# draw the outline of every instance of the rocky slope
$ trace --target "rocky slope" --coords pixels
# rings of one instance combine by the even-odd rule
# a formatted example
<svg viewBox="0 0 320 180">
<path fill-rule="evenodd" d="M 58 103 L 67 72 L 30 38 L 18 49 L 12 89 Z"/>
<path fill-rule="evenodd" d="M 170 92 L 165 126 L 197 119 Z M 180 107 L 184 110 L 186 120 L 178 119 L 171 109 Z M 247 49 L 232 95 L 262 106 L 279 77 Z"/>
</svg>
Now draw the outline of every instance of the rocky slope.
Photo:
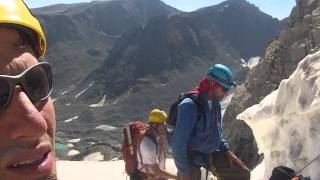
<svg viewBox="0 0 320 180">
<path fill-rule="evenodd" d="M 297 66 L 298 62 L 308 54 L 317 51 L 320 45 L 320 31 L 319 27 L 320 19 L 320 0 L 311 0 L 307 1 L 303 0 L 296 0 L 297 6 L 293 9 L 287 24 L 285 28 L 277 39 L 271 43 L 265 51 L 265 54 L 262 58 L 259 63 L 249 74 L 244 85 L 237 89 L 233 98 L 225 113 L 224 120 L 226 128 L 227 137 L 232 144 L 233 149 L 251 166 L 255 165 L 259 159 L 257 152 L 258 151 L 252 132 L 249 127 L 240 121 L 234 121 L 237 115 L 249 107 L 261 101 L 263 98 L 274 90 L 277 89 L 282 79 L 287 79 Z M 234 131 L 234 129 L 240 129 L 240 131 Z"/>
</svg>

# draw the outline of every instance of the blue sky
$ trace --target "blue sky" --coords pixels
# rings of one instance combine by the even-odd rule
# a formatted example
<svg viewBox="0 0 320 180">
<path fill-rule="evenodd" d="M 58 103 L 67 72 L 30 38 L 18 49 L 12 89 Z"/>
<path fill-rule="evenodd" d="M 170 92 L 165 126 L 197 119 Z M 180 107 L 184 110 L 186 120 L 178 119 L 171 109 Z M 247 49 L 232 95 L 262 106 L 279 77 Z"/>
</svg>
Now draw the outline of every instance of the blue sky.
<svg viewBox="0 0 320 180">
<path fill-rule="evenodd" d="M 255 5 L 260 8 L 259 9 L 268 14 L 279 19 L 282 19 L 289 16 L 290 13 L 292 8 L 295 4 L 295 0 L 247 0 Z M 192 11 L 202 7 L 204 7 L 217 4 L 225 0 L 161 0 L 167 4 L 176 8 L 183 11 Z M 66 3 L 87 2 L 92 1 L 90 0 L 24 0 L 31 8 L 38 7 L 40 7 L 52 4 L 62 3 Z"/>
</svg>

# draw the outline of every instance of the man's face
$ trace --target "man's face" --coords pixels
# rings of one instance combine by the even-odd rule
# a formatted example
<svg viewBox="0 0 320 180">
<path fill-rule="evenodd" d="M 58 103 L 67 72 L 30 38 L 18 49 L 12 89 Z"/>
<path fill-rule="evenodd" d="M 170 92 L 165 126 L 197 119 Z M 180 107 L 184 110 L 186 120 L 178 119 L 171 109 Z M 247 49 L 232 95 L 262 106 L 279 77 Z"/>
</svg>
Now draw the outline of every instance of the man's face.
<svg viewBox="0 0 320 180">
<path fill-rule="evenodd" d="M 56 170 L 54 148 L 56 124 L 53 105 L 50 98 L 45 100 L 32 103 L 20 86 L 16 86 L 11 101 L 7 106 L 0 114 L 0 180 L 37 180 L 56 179 Z M 39 62 L 33 55 L 32 48 L 25 46 L 21 46 L 21 40 L 19 35 L 14 29 L 0 28 L 0 75 L 17 75 L 22 73 L 29 67 Z"/>
<path fill-rule="evenodd" d="M 218 85 L 219 86 L 216 86 L 208 91 L 208 99 L 211 100 L 215 99 L 219 101 L 223 101 L 221 100 L 228 95 L 228 91 L 227 93 L 222 86 Z"/>
</svg>

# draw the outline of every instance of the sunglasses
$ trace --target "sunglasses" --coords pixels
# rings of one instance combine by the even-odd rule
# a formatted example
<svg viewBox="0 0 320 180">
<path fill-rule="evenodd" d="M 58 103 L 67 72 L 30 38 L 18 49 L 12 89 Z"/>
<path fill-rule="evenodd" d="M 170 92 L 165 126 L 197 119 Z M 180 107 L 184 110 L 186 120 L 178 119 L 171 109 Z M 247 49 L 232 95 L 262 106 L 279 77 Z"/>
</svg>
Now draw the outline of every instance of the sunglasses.
<svg viewBox="0 0 320 180">
<path fill-rule="evenodd" d="M 231 89 L 226 88 L 223 86 L 221 86 L 223 90 L 224 93 L 228 93 L 230 90 Z"/>
<path fill-rule="evenodd" d="M 210 81 L 210 88 L 213 88 L 217 85 L 216 84 L 222 89 L 224 93 L 227 93 L 231 90 L 227 88 L 226 88 L 220 84 L 218 83 L 215 84 L 214 82 Z"/>
<path fill-rule="evenodd" d="M 23 90 L 29 98 L 33 103 L 47 99 L 50 95 L 52 90 L 52 72 L 49 63 L 45 62 L 41 62 L 37 64 L 30 67 L 20 74 L 15 76 L 0 75 L 0 112 L 4 111 L 10 102 L 14 93 L 15 87 L 19 84 Z"/>
</svg>

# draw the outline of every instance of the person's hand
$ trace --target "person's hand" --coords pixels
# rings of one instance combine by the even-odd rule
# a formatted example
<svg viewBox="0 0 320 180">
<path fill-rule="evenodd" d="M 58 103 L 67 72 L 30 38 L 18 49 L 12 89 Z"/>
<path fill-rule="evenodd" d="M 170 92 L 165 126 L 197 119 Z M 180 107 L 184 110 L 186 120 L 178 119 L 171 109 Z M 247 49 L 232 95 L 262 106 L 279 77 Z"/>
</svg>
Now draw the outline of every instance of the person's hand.
<svg viewBox="0 0 320 180">
<path fill-rule="evenodd" d="M 298 176 L 296 176 L 291 179 L 292 180 L 300 180 L 302 179 Z"/>
<path fill-rule="evenodd" d="M 235 155 L 234 155 L 229 149 L 226 153 L 228 161 L 231 167 L 233 167 L 234 164 L 238 165 L 245 170 L 250 171 L 242 161 Z"/>
</svg>

